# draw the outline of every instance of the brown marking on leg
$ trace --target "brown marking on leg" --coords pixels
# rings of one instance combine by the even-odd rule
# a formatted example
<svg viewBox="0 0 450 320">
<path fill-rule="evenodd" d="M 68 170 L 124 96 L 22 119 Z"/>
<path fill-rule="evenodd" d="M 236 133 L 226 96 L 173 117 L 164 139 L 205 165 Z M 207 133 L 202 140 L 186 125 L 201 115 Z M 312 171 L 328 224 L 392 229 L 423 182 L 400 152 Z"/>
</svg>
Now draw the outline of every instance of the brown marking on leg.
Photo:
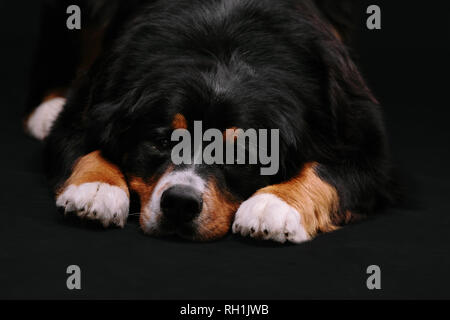
<svg viewBox="0 0 450 320">
<path fill-rule="evenodd" d="M 174 117 L 172 123 L 172 128 L 176 130 L 177 129 L 186 129 L 188 128 L 186 119 L 185 118 L 183 114 L 179 113 L 177 113 Z"/>
<path fill-rule="evenodd" d="M 129 191 L 124 176 L 118 167 L 103 158 L 100 151 L 94 151 L 82 157 L 76 162 L 71 175 L 62 188 L 56 193 L 58 194 L 64 190 L 68 185 L 75 185 L 77 186 L 85 183 L 96 182 L 100 182 L 121 188 L 129 197 Z"/>
<path fill-rule="evenodd" d="M 240 201 L 235 200 L 227 191 L 219 189 L 218 185 L 216 180 L 212 178 L 208 181 L 207 190 L 203 196 L 203 200 L 204 206 L 198 222 L 198 230 L 195 240 L 205 241 L 217 239 L 223 237 L 230 229 L 234 215 L 240 205 Z"/>
<path fill-rule="evenodd" d="M 336 189 L 319 178 L 315 171 L 316 163 L 309 163 L 304 166 L 299 175 L 288 181 L 261 189 L 256 194 L 270 193 L 275 195 L 297 210 L 302 215 L 302 223 L 308 234 L 312 237 L 319 232 L 329 232 L 337 229 L 339 224 L 344 217 L 339 217 L 339 198 Z"/>
<path fill-rule="evenodd" d="M 57 88 L 50 90 L 44 97 L 42 102 L 45 102 L 55 98 L 65 98 L 65 97 L 67 93 L 67 88 Z"/>
</svg>

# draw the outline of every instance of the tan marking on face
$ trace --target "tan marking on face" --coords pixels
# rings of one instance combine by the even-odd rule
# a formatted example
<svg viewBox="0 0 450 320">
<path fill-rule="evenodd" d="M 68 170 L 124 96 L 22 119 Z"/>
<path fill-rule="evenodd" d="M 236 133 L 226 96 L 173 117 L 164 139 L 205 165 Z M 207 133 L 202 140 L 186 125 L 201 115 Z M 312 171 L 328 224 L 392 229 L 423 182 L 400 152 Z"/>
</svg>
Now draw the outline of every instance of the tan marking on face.
<svg viewBox="0 0 450 320">
<path fill-rule="evenodd" d="M 128 181 L 130 189 L 135 192 L 139 195 L 142 206 L 147 205 L 150 199 L 154 189 L 160 179 L 168 174 L 173 171 L 173 167 L 169 166 L 165 172 L 161 176 L 157 175 L 145 180 L 145 179 L 131 175 L 128 177 Z"/>
<path fill-rule="evenodd" d="M 129 185 L 130 189 L 134 192 L 136 192 L 139 197 L 142 204 L 147 204 L 156 185 L 156 181 L 153 179 L 148 180 L 150 181 L 146 181 L 142 178 L 138 177 L 130 177 L 129 180 Z"/>
<path fill-rule="evenodd" d="M 64 185 L 57 193 L 58 194 L 66 187 L 70 185 L 75 185 L 77 186 L 85 183 L 96 182 L 100 182 L 119 187 L 129 196 L 129 191 L 124 176 L 118 167 L 110 162 L 103 158 L 100 151 L 94 151 L 82 157 L 76 162 L 71 175 Z"/>
<path fill-rule="evenodd" d="M 176 130 L 177 129 L 186 129 L 188 128 L 186 118 L 181 113 L 177 113 L 174 117 L 172 123 L 172 128 Z"/>
<path fill-rule="evenodd" d="M 198 231 L 195 240 L 206 241 L 218 239 L 226 235 L 230 228 L 235 214 L 241 202 L 235 200 L 227 191 L 220 190 L 215 179 L 210 179 L 208 182 L 206 191 L 203 197 L 203 209 L 198 222 Z"/>
<path fill-rule="evenodd" d="M 150 199 L 154 189 L 157 183 L 153 178 L 146 182 L 143 178 L 133 176 L 129 178 L 129 184 L 130 190 L 137 193 L 139 197 L 141 205 L 141 213 L 139 217 L 139 221 L 141 225 L 144 225 L 144 219 L 149 217 L 145 217 L 145 210 L 142 209 L 146 206 Z"/>
<path fill-rule="evenodd" d="M 160 179 L 168 174 L 173 171 L 173 167 L 171 166 L 160 176 L 154 176 L 149 179 L 145 180 L 141 177 L 131 176 L 128 178 L 130 190 L 131 190 L 137 193 L 139 197 L 141 206 L 141 213 L 139 219 L 140 224 L 142 227 L 146 224 L 144 220 L 150 218 L 146 214 L 146 210 L 143 209 L 149 206 L 149 203 L 154 190 L 156 186 Z"/>
<path fill-rule="evenodd" d="M 302 215 L 302 223 L 308 234 L 312 237 L 319 232 L 328 232 L 338 229 L 338 224 L 344 218 L 349 219 L 338 215 L 339 207 L 339 198 L 336 189 L 319 178 L 314 169 L 317 163 L 308 163 L 302 170 L 299 175 L 286 182 L 264 188 L 258 191 L 257 194 L 270 193 L 275 195 L 297 210 Z"/>
<path fill-rule="evenodd" d="M 235 142 L 237 139 L 240 132 L 240 129 L 236 127 L 232 127 L 223 131 L 223 140 L 229 142 Z"/>
</svg>

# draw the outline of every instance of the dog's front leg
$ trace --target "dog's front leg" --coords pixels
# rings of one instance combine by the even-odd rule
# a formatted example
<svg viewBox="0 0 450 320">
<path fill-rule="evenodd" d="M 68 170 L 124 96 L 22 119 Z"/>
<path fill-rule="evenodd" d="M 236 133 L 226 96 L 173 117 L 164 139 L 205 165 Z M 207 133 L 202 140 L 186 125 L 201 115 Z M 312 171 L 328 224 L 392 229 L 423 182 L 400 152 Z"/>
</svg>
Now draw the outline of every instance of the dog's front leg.
<svg viewBox="0 0 450 320">
<path fill-rule="evenodd" d="M 317 163 L 307 163 L 297 176 L 286 182 L 261 189 L 241 205 L 236 214 L 232 232 L 245 236 L 282 242 L 288 241 L 298 243 L 311 239 L 319 232 L 327 232 L 337 229 L 341 217 L 339 213 L 339 198 L 336 189 L 318 176 L 315 169 Z"/>
<path fill-rule="evenodd" d="M 99 151 L 95 151 L 84 156 L 77 160 L 70 176 L 60 189 L 57 191 L 56 198 L 57 206 L 63 208 L 65 212 L 74 212 L 81 218 L 100 221 L 106 227 L 112 225 L 123 227 L 128 217 L 129 205 L 129 192 L 126 181 L 122 173 L 117 166 L 104 159 Z"/>
</svg>

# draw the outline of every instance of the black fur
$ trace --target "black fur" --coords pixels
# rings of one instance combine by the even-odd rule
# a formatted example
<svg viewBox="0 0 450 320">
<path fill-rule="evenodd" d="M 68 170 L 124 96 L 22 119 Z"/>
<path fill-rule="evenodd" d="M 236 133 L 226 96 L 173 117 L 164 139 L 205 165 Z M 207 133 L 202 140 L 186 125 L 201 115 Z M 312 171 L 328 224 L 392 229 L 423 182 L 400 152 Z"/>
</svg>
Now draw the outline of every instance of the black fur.
<svg viewBox="0 0 450 320">
<path fill-rule="evenodd" d="M 220 166 L 199 168 L 203 174 L 215 175 L 231 193 L 244 200 L 259 188 L 286 180 L 297 174 L 306 162 L 318 162 L 317 174 L 337 188 L 340 198 L 341 212 L 372 213 L 390 200 L 390 167 L 380 106 L 370 93 L 345 47 L 331 32 L 328 24 L 311 1 L 292 0 L 162 0 L 140 3 L 135 11 L 119 18 L 108 18 L 115 33 L 109 37 L 104 52 L 89 72 L 70 93 L 67 105 L 55 124 L 46 142 L 46 163 L 51 180 L 55 188 L 66 180 L 75 160 L 88 152 L 99 149 L 112 161 L 118 164 L 124 172 L 149 177 L 167 166 L 171 149 L 160 142 L 170 137 L 170 121 L 177 112 L 183 112 L 189 123 L 202 119 L 204 128 L 280 128 L 280 172 L 274 176 L 261 176 L 255 166 Z"/>
</svg>

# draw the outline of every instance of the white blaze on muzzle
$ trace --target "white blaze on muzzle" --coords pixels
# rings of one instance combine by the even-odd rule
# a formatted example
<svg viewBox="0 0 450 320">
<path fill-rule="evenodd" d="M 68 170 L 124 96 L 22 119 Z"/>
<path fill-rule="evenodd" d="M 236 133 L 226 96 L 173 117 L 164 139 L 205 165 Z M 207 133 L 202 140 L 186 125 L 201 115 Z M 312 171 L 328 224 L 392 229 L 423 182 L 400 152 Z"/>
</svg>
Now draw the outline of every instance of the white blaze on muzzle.
<svg viewBox="0 0 450 320">
<path fill-rule="evenodd" d="M 146 218 L 143 228 L 146 233 L 159 233 L 159 229 L 163 213 L 161 209 L 161 198 L 164 192 L 174 186 L 188 186 L 201 195 L 206 191 L 206 181 L 195 173 L 193 169 L 188 169 L 186 170 L 169 172 L 171 173 L 163 176 L 156 185 L 154 189 L 149 202 L 144 206 L 143 213 Z"/>
</svg>

